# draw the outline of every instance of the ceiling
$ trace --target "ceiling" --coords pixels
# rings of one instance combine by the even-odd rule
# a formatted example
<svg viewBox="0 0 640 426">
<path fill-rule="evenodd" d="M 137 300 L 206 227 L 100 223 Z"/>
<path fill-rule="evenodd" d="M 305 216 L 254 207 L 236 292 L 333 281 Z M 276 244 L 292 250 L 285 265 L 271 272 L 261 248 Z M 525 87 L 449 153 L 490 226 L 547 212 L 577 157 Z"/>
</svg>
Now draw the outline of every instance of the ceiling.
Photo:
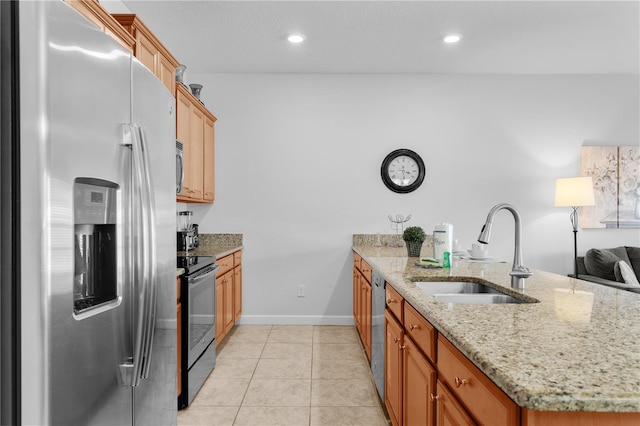
<svg viewBox="0 0 640 426">
<path fill-rule="evenodd" d="M 137 14 L 191 73 L 353 73 L 540 74 L 562 73 L 595 74 L 640 74 L 640 1 L 326 1 L 182 1 L 122 0 L 114 2 Z M 461 34 L 463 39 L 456 46 L 442 43 L 443 36 L 453 32 Z M 285 37 L 292 32 L 304 33 L 306 40 L 297 46 L 289 43 Z M 108 0 L 101 2 L 112 12 Z"/>
</svg>

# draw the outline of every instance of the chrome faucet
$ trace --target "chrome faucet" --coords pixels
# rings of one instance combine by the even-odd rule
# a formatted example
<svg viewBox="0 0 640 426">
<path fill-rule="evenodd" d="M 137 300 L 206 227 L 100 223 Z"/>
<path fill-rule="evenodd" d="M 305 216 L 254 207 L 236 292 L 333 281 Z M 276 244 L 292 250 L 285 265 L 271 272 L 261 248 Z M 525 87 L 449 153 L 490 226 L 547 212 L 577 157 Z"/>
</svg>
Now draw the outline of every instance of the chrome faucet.
<svg viewBox="0 0 640 426">
<path fill-rule="evenodd" d="M 524 280 L 534 273 L 522 264 L 521 241 L 521 230 L 520 217 L 514 206 L 505 203 L 501 203 L 494 206 L 490 211 L 487 217 L 486 222 L 483 226 L 477 241 L 486 245 L 489 241 L 491 232 L 493 217 L 500 210 L 505 209 L 509 211 L 513 214 L 515 221 L 515 250 L 512 271 L 510 272 L 511 280 L 511 287 L 517 289 L 524 289 Z"/>
</svg>

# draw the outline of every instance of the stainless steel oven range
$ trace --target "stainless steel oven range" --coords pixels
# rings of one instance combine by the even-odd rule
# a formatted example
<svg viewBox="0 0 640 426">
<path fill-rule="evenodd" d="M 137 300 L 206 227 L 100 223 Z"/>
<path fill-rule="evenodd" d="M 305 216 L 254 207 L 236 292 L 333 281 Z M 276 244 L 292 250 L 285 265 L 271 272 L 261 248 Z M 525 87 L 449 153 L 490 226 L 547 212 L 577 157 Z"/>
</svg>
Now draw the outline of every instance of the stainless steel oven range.
<svg viewBox="0 0 640 426">
<path fill-rule="evenodd" d="M 191 404 L 195 396 L 214 367 L 216 362 L 215 333 L 215 300 L 216 272 L 219 266 L 214 264 L 215 256 L 178 256 L 177 261 L 178 268 L 185 268 L 185 273 L 182 277 L 181 284 L 182 324 L 182 393 L 178 400 L 178 408 L 184 408 Z"/>
</svg>

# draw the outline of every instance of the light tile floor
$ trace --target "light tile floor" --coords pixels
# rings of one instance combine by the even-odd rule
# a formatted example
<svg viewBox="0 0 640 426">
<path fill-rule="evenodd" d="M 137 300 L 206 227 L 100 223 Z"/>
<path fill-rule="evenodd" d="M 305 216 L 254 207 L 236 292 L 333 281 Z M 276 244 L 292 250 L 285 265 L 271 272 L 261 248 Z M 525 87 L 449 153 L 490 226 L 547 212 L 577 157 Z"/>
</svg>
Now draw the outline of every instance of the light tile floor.
<svg viewBox="0 0 640 426">
<path fill-rule="evenodd" d="M 269 426 L 273 425 L 340 426 L 385 426 L 389 425 L 376 390 L 366 358 L 354 327 L 344 326 L 235 326 L 219 346 L 216 366 L 189 408 L 178 412 L 178 426 L 228 425 Z"/>
</svg>

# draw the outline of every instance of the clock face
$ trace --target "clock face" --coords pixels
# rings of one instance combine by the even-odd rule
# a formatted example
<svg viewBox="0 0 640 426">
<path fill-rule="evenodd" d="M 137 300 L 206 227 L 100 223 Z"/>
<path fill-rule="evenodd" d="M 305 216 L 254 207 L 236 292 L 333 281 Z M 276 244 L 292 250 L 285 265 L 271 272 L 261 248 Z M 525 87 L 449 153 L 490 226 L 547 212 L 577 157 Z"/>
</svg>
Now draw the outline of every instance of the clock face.
<svg viewBox="0 0 640 426">
<path fill-rule="evenodd" d="M 387 169 L 387 173 L 394 184 L 398 186 L 406 187 L 415 182 L 419 176 L 420 172 L 417 162 L 412 158 L 405 155 L 401 155 L 392 160 Z"/>
<path fill-rule="evenodd" d="M 423 182 L 425 175 L 425 168 L 424 163 L 418 154 L 408 149 L 400 149 L 392 152 L 386 157 L 381 166 L 381 177 L 386 186 L 394 192 L 405 193 L 411 192 L 418 188 Z"/>
</svg>

